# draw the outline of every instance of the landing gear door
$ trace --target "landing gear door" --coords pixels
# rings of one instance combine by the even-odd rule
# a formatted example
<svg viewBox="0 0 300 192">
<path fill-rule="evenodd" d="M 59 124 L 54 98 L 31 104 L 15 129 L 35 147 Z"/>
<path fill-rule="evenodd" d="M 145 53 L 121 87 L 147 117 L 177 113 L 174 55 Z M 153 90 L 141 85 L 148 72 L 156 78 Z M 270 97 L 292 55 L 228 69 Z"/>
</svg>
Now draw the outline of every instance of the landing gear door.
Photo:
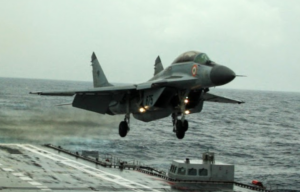
<svg viewBox="0 0 300 192">
<path fill-rule="evenodd" d="M 155 89 L 149 89 L 144 91 L 143 98 L 143 105 L 145 108 L 149 108 L 153 107 L 161 95 L 165 88 L 159 88 Z"/>
</svg>

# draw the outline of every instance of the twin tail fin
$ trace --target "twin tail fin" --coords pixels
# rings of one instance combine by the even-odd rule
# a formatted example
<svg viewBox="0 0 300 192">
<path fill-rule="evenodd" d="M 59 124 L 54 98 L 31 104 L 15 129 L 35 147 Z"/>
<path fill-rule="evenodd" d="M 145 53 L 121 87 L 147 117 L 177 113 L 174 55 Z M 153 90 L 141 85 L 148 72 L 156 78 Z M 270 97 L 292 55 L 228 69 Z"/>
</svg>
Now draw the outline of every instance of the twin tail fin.
<svg viewBox="0 0 300 192">
<path fill-rule="evenodd" d="M 92 60 L 91 59 L 93 70 L 93 79 L 94 87 L 102 87 L 113 86 L 113 85 L 109 83 L 104 73 L 96 56 L 94 52 L 93 51 L 92 58 L 91 56 Z M 155 61 L 154 70 L 154 76 L 160 72 L 164 70 L 160 57 L 158 56 Z"/>
<path fill-rule="evenodd" d="M 93 51 L 92 58 L 91 56 L 92 60 L 91 59 L 93 69 L 92 74 L 93 72 L 93 79 L 94 87 L 104 87 L 111 86 L 113 85 L 109 83 L 104 73 L 96 56 L 94 52 Z"/>
<path fill-rule="evenodd" d="M 160 57 L 158 56 L 155 61 L 154 70 L 154 76 L 160 72 L 164 70 Z"/>
</svg>

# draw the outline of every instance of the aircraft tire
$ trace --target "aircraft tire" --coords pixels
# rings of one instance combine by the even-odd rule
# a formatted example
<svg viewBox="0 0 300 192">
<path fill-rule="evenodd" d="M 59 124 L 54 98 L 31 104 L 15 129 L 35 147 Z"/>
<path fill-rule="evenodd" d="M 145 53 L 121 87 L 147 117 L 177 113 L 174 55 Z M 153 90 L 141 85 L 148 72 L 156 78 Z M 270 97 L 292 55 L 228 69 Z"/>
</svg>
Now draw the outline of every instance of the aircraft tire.
<svg viewBox="0 0 300 192">
<path fill-rule="evenodd" d="M 127 135 L 128 129 L 128 125 L 126 121 L 121 121 L 119 125 L 119 133 L 120 137 L 125 137 Z"/>
<path fill-rule="evenodd" d="M 184 120 L 183 126 L 185 133 L 188 129 L 189 125 L 187 120 Z"/>
<path fill-rule="evenodd" d="M 181 120 L 177 120 L 176 129 L 176 135 L 178 139 L 183 139 L 185 135 L 185 130 L 182 124 Z"/>
</svg>

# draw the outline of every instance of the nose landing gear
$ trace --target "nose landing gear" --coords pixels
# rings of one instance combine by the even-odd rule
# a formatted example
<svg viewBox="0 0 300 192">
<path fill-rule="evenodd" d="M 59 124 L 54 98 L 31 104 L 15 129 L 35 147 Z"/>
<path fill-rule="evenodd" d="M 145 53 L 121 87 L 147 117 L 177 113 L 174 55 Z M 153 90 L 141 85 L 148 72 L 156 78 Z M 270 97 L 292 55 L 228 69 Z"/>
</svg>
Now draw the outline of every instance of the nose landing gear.
<svg viewBox="0 0 300 192">
<path fill-rule="evenodd" d="M 189 121 L 185 120 L 186 110 L 186 104 L 188 101 L 188 99 L 186 103 L 186 97 L 189 92 L 187 90 L 178 94 L 180 103 L 179 105 L 179 109 L 181 113 L 181 119 L 178 119 L 178 115 L 175 111 L 175 113 L 172 113 L 173 131 L 174 132 L 175 132 L 178 139 L 183 139 L 185 135 L 185 133 L 188 129 L 188 122 Z"/>
</svg>

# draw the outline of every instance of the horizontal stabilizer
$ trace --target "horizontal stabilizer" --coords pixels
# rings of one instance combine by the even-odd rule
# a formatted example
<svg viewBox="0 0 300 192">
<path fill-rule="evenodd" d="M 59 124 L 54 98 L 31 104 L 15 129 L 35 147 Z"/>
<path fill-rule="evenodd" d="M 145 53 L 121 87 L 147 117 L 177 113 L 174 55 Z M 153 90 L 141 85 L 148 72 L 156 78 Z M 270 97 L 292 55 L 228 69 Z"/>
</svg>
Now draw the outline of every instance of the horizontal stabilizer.
<svg viewBox="0 0 300 192">
<path fill-rule="evenodd" d="M 72 104 L 73 107 L 84 109 L 90 111 L 96 112 L 98 113 L 105 114 L 108 108 L 109 104 L 111 100 L 111 96 L 110 95 L 106 95 L 99 97 L 100 96 L 86 95 L 76 95 Z"/>
<path fill-rule="evenodd" d="M 246 103 L 244 101 L 236 100 L 228 98 L 215 95 L 209 93 L 205 93 L 203 96 L 204 101 L 214 102 L 225 103 L 231 103 L 239 104 Z"/>
</svg>

